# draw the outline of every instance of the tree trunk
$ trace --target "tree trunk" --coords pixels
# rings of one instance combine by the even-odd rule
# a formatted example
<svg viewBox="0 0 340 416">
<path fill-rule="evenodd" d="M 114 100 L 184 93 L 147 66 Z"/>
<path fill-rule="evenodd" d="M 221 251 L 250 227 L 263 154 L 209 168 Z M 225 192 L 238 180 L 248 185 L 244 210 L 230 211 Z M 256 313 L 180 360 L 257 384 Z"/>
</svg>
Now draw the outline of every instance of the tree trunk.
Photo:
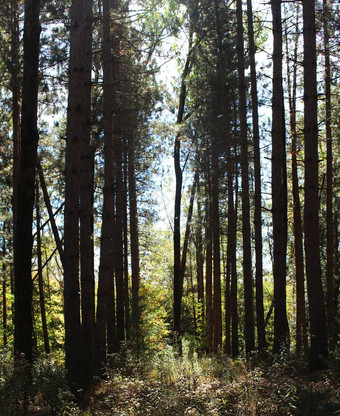
<svg viewBox="0 0 340 416">
<path fill-rule="evenodd" d="M 273 242 L 274 246 L 273 253 L 274 302 L 274 339 L 273 352 L 277 355 L 283 348 L 288 348 L 288 326 L 286 306 L 286 264 L 287 242 L 287 190 L 285 136 L 284 104 L 283 97 L 282 74 L 282 32 L 281 9 L 281 0 L 272 0 L 271 2 L 273 21 L 273 84 L 272 107 L 272 205 L 273 227 Z"/>
<path fill-rule="evenodd" d="M 213 315 L 212 280 L 212 226 L 211 203 L 211 186 L 210 184 L 211 180 L 210 178 L 211 176 L 209 168 L 209 156 L 207 153 L 206 157 L 207 161 L 206 165 L 206 200 L 205 204 L 206 206 L 205 210 L 206 224 L 206 277 L 205 275 L 206 283 L 206 317 L 207 339 L 207 348 L 208 352 L 212 352 L 213 340 Z"/>
<path fill-rule="evenodd" d="M 128 208 L 127 204 L 128 194 L 127 188 L 128 184 L 127 163 L 127 140 L 125 137 L 124 142 L 124 155 L 123 178 L 123 195 L 124 193 L 123 202 L 123 254 L 124 282 L 124 299 L 125 321 L 126 340 L 130 340 L 131 334 L 130 309 L 129 288 L 129 267 L 128 260 L 129 256 L 128 247 Z M 126 129 L 124 133 L 126 136 Z"/>
<path fill-rule="evenodd" d="M 178 342 L 179 347 L 181 347 L 181 308 L 183 292 L 183 278 L 181 264 L 181 247 L 180 228 L 182 181 L 182 169 L 180 163 L 181 131 L 179 131 L 176 136 L 174 144 L 174 164 L 176 184 L 174 214 L 174 232 L 173 236 L 174 252 L 174 286 L 173 319 L 173 329 L 174 335 Z M 190 72 L 191 66 L 191 62 L 192 32 L 189 38 L 189 50 L 182 76 L 181 86 L 177 118 L 176 122 L 179 127 L 182 123 L 184 114 L 186 95 L 186 79 Z"/>
<path fill-rule="evenodd" d="M 213 259 L 213 314 L 214 318 L 213 345 L 213 350 L 216 354 L 221 349 L 222 343 L 222 318 L 221 295 L 221 281 L 220 258 L 220 226 L 219 203 L 219 177 L 218 154 L 217 143 L 212 143 L 212 188 L 211 209 L 212 231 Z"/>
<path fill-rule="evenodd" d="M 81 179 L 81 175 L 84 171 L 84 164 L 82 160 L 82 155 L 85 149 L 82 140 L 88 139 L 88 130 L 87 126 L 89 114 L 88 102 L 90 98 L 89 91 L 88 55 L 90 53 L 88 41 L 84 41 L 89 34 L 89 12 L 91 1 L 73 0 L 71 10 L 70 56 L 69 71 L 69 89 L 67 123 L 66 161 L 65 172 L 65 202 L 64 237 L 65 241 L 64 250 L 64 301 L 65 323 L 65 346 L 67 375 L 72 389 L 76 394 L 88 375 L 84 373 L 85 365 L 82 354 L 82 338 L 80 314 L 80 294 L 79 271 L 80 249 L 80 230 L 79 226 L 80 204 L 84 205 L 84 192 L 81 197 L 80 187 L 84 188 L 85 182 Z M 83 256 L 84 257 L 83 247 L 84 237 L 81 240 Z M 82 227 L 84 227 L 84 220 L 82 216 Z M 88 279 L 82 274 L 82 279 Z"/>
<path fill-rule="evenodd" d="M 83 82 L 83 109 L 80 165 L 80 249 L 81 300 L 82 335 L 83 382 L 86 387 L 90 385 L 94 372 L 95 325 L 95 293 L 94 262 L 93 227 L 94 223 L 93 214 L 94 170 L 94 162 L 95 150 L 91 144 L 91 76 L 92 54 L 92 26 L 93 22 L 92 9 L 92 0 L 88 0 L 84 6 L 85 10 L 83 40 L 84 55 L 83 60 L 84 65 Z"/>
<path fill-rule="evenodd" d="M 43 192 L 44 200 L 48 213 L 54 237 L 62 265 L 64 265 L 64 261 L 63 256 L 64 256 L 64 252 L 61 240 L 59 236 L 59 234 L 57 226 L 55 221 L 53 212 L 49 197 L 45 180 L 41 164 L 39 160 L 38 161 L 38 166 L 37 166 L 40 184 L 41 188 Z"/>
<path fill-rule="evenodd" d="M 223 55 L 222 32 L 219 11 L 219 4 L 218 0 L 214 2 L 215 10 L 216 28 L 218 51 L 218 56 L 220 75 L 220 84 L 223 91 L 223 123 L 225 131 L 224 133 L 226 145 L 227 169 L 228 197 L 228 232 L 227 267 L 231 271 L 237 265 L 232 263 L 236 261 L 236 229 L 233 187 L 233 163 L 231 153 L 231 143 L 230 120 L 228 104 L 228 90 L 226 82 L 226 78 L 225 59 Z M 229 311 L 226 304 L 226 315 L 225 319 L 226 323 L 226 331 L 230 328 L 229 321 Z M 226 333 L 226 344 L 230 343 L 230 336 Z M 226 281 L 231 280 L 231 276 L 227 274 Z M 230 309 L 232 302 L 230 297 Z M 225 349 L 229 350 L 228 345 Z"/>
<path fill-rule="evenodd" d="M 24 63 L 21 122 L 21 147 L 17 194 L 17 214 L 15 232 L 21 238 L 15 238 L 14 247 L 15 304 L 15 322 L 14 349 L 16 356 L 24 354 L 27 361 L 32 363 L 32 336 L 33 332 L 32 315 L 32 289 L 31 266 L 33 240 L 32 235 L 33 210 L 35 191 L 35 179 L 37 156 L 38 135 L 37 120 L 38 94 L 39 50 L 40 26 L 39 20 L 40 0 L 25 0 L 24 46 Z"/>
<path fill-rule="evenodd" d="M 329 14 L 327 0 L 323 0 L 323 19 L 324 37 L 325 81 L 325 85 L 326 129 L 327 157 L 327 168 L 326 215 L 326 225 L 327 233 L 326 254 L 327 258 L 326 271 L 327 293 L 327 321 L 330 347 L 333 351 L 336 345 L 335 340 L 335 318 L 334 295 L 334 243 L 333 220 L 333 144 L 331 123 L 332 119 L 331 86 L 331 72 L 329 46 L 329 36 L 328 22 Z"/>
<path fill-rule="evenodd" d="M 297 156 L 299 152 L 297 144 L 296 117 L 296 101 L 297 79 L 297 62 L 298 32 L 298 20 L 296 26 L 296 36 L 295 41 L 293 63 L 294 61 L 293 76 L 292 84 L 291 81 L 288 54 L 288 40 L 286 32 L 287 64 L 287 78 L 289 99 L 290 115 L 290 130 L 292 138 L 292 180 L 294 231 L 294 243 L 296 290 L 296 350 L 299 354 L 303 348 L 306 353 L 308 345 L 306 316 L 305 307 L 304 261 L 303 252 L 303 237 L 302 228 L 301 209 L 299 189 Z"/>
<path fill-rule="evenodd" d="M 251 265 L 252 261 L 251 252 L 250 217 L 249 185 L 248 154 L 247 126 L 246 113 L 246 89 L 244 72 L 245 68 L 244 61 L 243 31 L 242 8 L 242 0 L 237 0 L 237 47 L 238 65 L 239 87 L 239 106 L 240 122 L 241 144 L 241 164 L 242 186 L 242 224 L 243 246 L 243 266 L 244 288 L 245 324 L 245 343 L 246 353 L 248 354 L 255 349 L 254 319 L 253 304 L 253 292 L 252 269 Z"/>
<path fill-rule="evenodd" d="M 131 255 L 131 270 L 132 292 L 132 338 L 135 342 L 137 354 L 141 346 L 140 321 L 140 308 L 139 299 L 140 277 L 139 250 L 139 231 L 138 222 L 137 199 L 135 169 L 135 145 L 133 136 L 129 137 L 128 155 L 129 195 L 130 217 L 130 233 Z"/>
<path fill-rule="evenodd" d="M 305 147 L 305 208 L 304 215 L 305 237 L 306 265 L 307 288 L 309 304 L 309 313 L 311 336 L 310 365 L 311 369 L 321 368 L 324 364 L 324 359 L 328 356 L 327 343 L 327 334 L 326 317 L 324 305 L 320 259 L 319 219 L 318 214 L 319 209 L 318 186 L 318 137 L 317 114 L 317 93 L 316 70 L 316 41 L 315 8 L 314 0 L 304 0 L 303 5 L 304 58 L 304 125 Z"/>
<path fill-rule="evenodd" d="M 114 162 L 112 118 L 113 104 L 112 98 L 113 94 L 112 64 L 111 41 L 110 29 L 111 25 L 110 10 L 110 0 L 103 0 L 103 80 L 104 112 L 103 116 L 104 122 L 104 182 L 103 201 L 102 222 L 100 252 L 100 260 L 98 284 L 97 299 L 96 324 L 95 344 L 96 354 L 95 362 L 96 374 L 102 375 L 103 365 L 106 360 L 106 335 L 109 297 L 113 295 L 113 291 L 109 291 L 110 286 L 110 282 L 113 278 L 114 268 L 113 258 L 114 254 L 113 238 L 114 220 L 114 196 L 113 192 L 114 184 Z"/>
<path fill-rule="evenodd" d="M 260 147 L 259 119 L 258 112 L 257 81 L 256 73 L 255 48 L 253 25 L 252 0 L 247 0 L 248 33 L 249 43 L 249 54 L 251 73 L 251 87 L 252 109 L 253 137 L 254 161 L 254 175 L 255 181 L 254 204 L 255 247 L 255 262 L 256 266 L 255 271 L 256 301 L 256 314 L 257 330 L 258 346 L 259 350 L 266 350 L 267 346 L 266 339 L 264 320 L 263 289 L 263 267 L 262 250 L 263 246 L 262 239 L 262 217 L 261 172 Z"/>
<path fill-rule="evenodd" d="M 2 257 L 3 261 L 2 266 L 2 307 L 3 329 L 3 345 L 6 346 L 8 341 L 7 334 L 8 329 L 7 326 L 7 281 L 6 277 L 7 273 L 6 263 L 5 258 L 6 260 L 6 242 L 5 238 L 3 237 L 2 250 Z M 3 235 L 4 237 L 6 235 L 6 224 L 4 221 L 3 226 Z"/>
<path fill-rule="evenodd" d="M 44 290 L 43 279 L 42 256 L 41 238 L 40 223 L 40 214 L 39 187 L 37 181 L 36 186 L 36 212 L 37 234 L 37 248 L 38 270 L 39 297 L 41 315 L 44 344 L 44 350 L 46 354 L 50 354 L 50 347 L 47 327 L 46 312 Z"/>
<path fill-rule="evenodd" d="M 197 200 L 196 198 L 197 211 L 196 236 L 196 256 L 197 278 L 197 289 L 199 309 L 199 314 L 198 318 L 200 323 L 203 324 L 204 320 L 205 313 L 204 308 L 204 268 L 203 249 L 202 226 L 202 216 L 200 182 L 198 174 L 197 181 Z"/>
</svg>

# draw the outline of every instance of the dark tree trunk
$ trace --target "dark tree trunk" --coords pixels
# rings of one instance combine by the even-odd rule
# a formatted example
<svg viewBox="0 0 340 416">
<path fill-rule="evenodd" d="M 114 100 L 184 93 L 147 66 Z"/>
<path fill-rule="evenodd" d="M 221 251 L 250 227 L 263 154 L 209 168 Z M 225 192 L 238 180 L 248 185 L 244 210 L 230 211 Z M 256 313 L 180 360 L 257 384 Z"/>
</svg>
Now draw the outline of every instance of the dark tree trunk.
<svg viewBox="0 0 340 416">
<path fill-rule="evenodd" d="M 124 196 L 122 162 L 122 147 L 121 124 L 119 109 L 115 115 L 114 119 L 115 123 L 114 128 L 115 175 L 116 205 L 116 211 L 114 233 L 115 254 L 114 258 L 116 291 L 116 307 L 117 341 L 119 347 L 126 338 L 125 331 L 125 302 L 124 267 L 123 226 L 123 200 Z"/>
<path fill-rule="evenodd" d="M 44 350 L 46 354 L 50 354 L 50 347 L 47 326 L 46 313 L 45 300 L 43 280 L 42 255 L 41 237 L 40 222 L 41 217 L 40 214 L 40 208 L 39 187 L 37 181 L 36 186 L 36 212 L 37 234 L 37 248 L 38 270 L 39 297 L 42 324 L 43 332 L 44 346 Z"/>
<path fill-rule="evenodd" d="M 303 348 L 306 353 L 308 344 L 305 305 L 304 262 L 303 251 L 303 239 L 302 226 L 301 209 L 299 189 L 297 156 L 299 152 L 297 141 L 296 118 L 296 101 L 297 79 L 297 61 L 298 33 L 298 21 L 296 27 L 296 35 L 293 60 L 294 64 L 293 73 L 293 79 L 291 83 L 288 55 L 288 40 L 286 32 L 287 62 L 287 77 L 289 98 L 290 116 L 290 128 L 292 139 L 292 180 L 294 231 L 294 243 L 296 290 L 296 350 L 299 354 Z"/>
<path fill-rule="evenodd" d="M 83 60 L 84 69 L 83 76 L 83 109 L 80 165 L 80 211 L 79 215 L 80 219 L 80 265 L 81 287 L 82 346 L 83 374 L 83 380 L 84 386 L 90 385 L 94 372 L 95 327 L 95 290 L 94 267 L 93 223 L 94 225 L 93 212 L 94 172 L 94 160 L 95 150 L 91 144 L 91 75 L 92 53 L 92 25 L 93 21 L 92 10 L 92 0 L 88 0 L 83 7 L 85 8 L 83 40 L 84 55 Z"/>
<path fill-rule="evenodd" d="M 64 252 L 61 239 L 60 240 L 58 229 L 55 221 L 53 212 L 50 200 L 48 193 L 46 184 L 42 168 L 40 161 L 38 161 L 38 168 L 37 166 L 39 178 L 41 188 L 43 192 L 44 199 L 45 205 L 47 209 L 54 237 L 58 251 L 60 259 L 63 266 L 64 262 L 63 255 L 64 257 Z"/>
<path fill-rule="evenodd" d="M 253 134 L 254 166 L 255 189 L 254 196 L 254 215 L 255 237 L 255 260 L 256 264 L 255 273 L 256 301 L 256 316 L 257 330 L 258 346 L 259 350 L 265 350 L 267 347 L 264 320 L 263 289 L 263 264 L 262 253 L 263 249 L 262 236 L 262 217 L 261 172 L 260 149 L 259 119 L 258 112 L 257 81 L 256 73 L 255 50 L 253 23 L 252 0 L 247 0 L 248 33 L 249 43 L 249 54 L 251 73 L 251 88 L 252 110 Z"/>
<path fill-rule="evenodd" d="M 2 252 L 2 257 L 3 261 L 2 266 L 2 303 L 3 333 L 3 345 L 6 346 L 8 341 L 7 336 L 7 329 L 8 331 L 7 324 L 7 281 L 6 277 L 7 273 L 6 260 L 5 262 L 6 254 L 6 242 L 5 237 L 3 237 Z M 3 228 L 4 226 L 3 232 L 3 236 L 5 236 L 6 232 L 6 224 L 4 221 Z"/>
<path fill-rule="evenodd" d="M 233 217 L 229 220 L 233 222 L 233 226 L 230 230 L 230 240 L 228 236 L 228 241 L 232 242 L 232 246 L 230 249 L 231 277 L 230 301 L 231 313 L 232 335 L 232 356 L 235 357 L 239 355 L 239 343 L 238 328 L 239 324 L 238 313 L 238 301 L 237 288 L 238 284 L 237 267 L 236 241 L 237 237 L 237 227 L 238 205 L 238 180 L 237 167 L 235 170 L 235 207 L 233 210 Z M 235 150 L 235 157 L 236 155 L 236 148 Z"/>
<path fill-rule="evenodd" d="M 176 184 L 174 214 L 174 231 L 173 235 L 174 253 L 174 287 L 173 320 L 173 331 L 175 337 L 179 343 L 179 347 L 181 347 L 181 308 L 183 292 L 183 278 L 181 264 L 181 244 L 180 231 L 181 209 L 182 177 L 182 170 L 180 162 L 181 132 L 179 131 L 176 136 L 174 146 L 174 164 Z M 192 33 L 190 33 L 189 50 L 182 76 L 181 86 L 178 109 L 177 120 L 176 122 L 179 127 L 182 124 L 185 110 L 186 90 L 186 79 L 190 72 L 191 66 L 191 61 Z"/>
<path fill-rule="evenodd" d="M 336 345 L 335 340 L 335 318 L 334 295 L 334 242 L 333 219 L 333 144 L 331 123 L 332 119 L 331 86 L 331 69 L 330 62 L 329 39 L 330 38 L 328 24 L 329 13 L 327 1 L 323 0 L 323 15 L 324 19 L 323 23 L 324 33 L 325 84 L 326 128 L 327 158 L 327 170 L 326 215 L 327 240 L 326 247 L 327 264 L 326 269 L 327 295 L 327 321 L 330 347 L 333 351 Z"/>
<path fill-rule="evenodd" d="M 79 218 L 80 214 L 80 204 L 84 205 L 84 192 L 81 192 L 89 179 L 81 178 L 81 174 L 89 174 L 85 171 L 83 154 L 85 150 L 83 140 L 89 140 L 88 135 L 90 88 L 88 61 L 90 52 L 88 38 L 92 21 L 89 15 L 92 1 L 73 0 L 71 10 L 70 56 L 69 71 L 69 87 L 65 176 L 65 202 L 64 237 L 65 241 L 64 250 L 64 300 L 65 322 L 65 346 L 67 375 L 72 389 L 76 394 L 81 385 L 88 382 L 86 365 L 82 353 L 82 333 L 80 313 L 80 292 L 79 271 L 80 249 L 84 260 L 84 237 L 80 238 Z M 86 286 L 91 280 L 90 276 L 85 284 L 86 277 L 82 274 L 82 288 L 85 292 L 82 297 L 82 301 L 87 302 L 91 299 L 83 299 L 84 296 L 89 296 Z M 82 215 L 82 227 L 85 227 L 84 219 Z M 91 227 L 89 216 L 87 226 Z M 81 270 L 85 273 L 83 264 Z M 87 307 L 83 303 L 83 308 Z"/>
<path fill-rule="evenodd" d="M 205 189 L 206 197 L 205 207 L 206 227 L 206 268 L 205 272 L 206 286 L 206 317 L 207 339 L 207 348 L 208 352 L 212 352 L 213 340 L 213 309 L 212 286 L 212 226 L 211 203 L 211 187 L 210 183 L 211 181 L 210 177 L 209 164 L 209 153 L 206 156 L 206 191 Z"/>
<path fill-rule="evenodd" d="M 128 208 L 127 204 L 128 194 L 127 187 L 128 183 L 127 164 L 127 139 L 124 139 L 124 151 L 123 184 L 123 243 L 123 253 L 124 283 L 124 300 L 125 322 L 126 340 L 130 340 L 131 332 L 130 311 L 129 286 L 129 281 L 128 246 Z M 126 135 L 126 129 L 125 132 Z"/>
<path fill-rule="evenodd" d="M 129 138 L 128 159 L 129 190 L 130 221 L 130 233 L 131 255 L 132 304 L 132 338 L 135 342 L 137 353 L 141 346 L 140 321 L 140 306 L 139 299 L 140 277 L 139 250 L 139 231 L 138 222 L 137 199 L 135 169 L 135 148 L 134 139 L 131 135 Z"/>
<path fill-rule="evenodd" d="M 253 302 L 253 292 L 252 269 L 250 223 L 250 211 L 249 188 L 249 174 L 248 165 L 249 161 L 248 154 L 247 124 L 246 115 L 246 89 L 244 71 L 245 67 L 244 62 L 243 30 L 242 9 L 242 4 L 241 0 L 237 0 L 237 47 L 238 65 L 239 87 L 239 106 L 240 122 L 241 144 L 241 163 L 242 191 L 241 195 L 242 199 L 242 224 L 243 246 L 243 266 L 244 288 L 245 324 L 245 346 L 247 354 L 255 349 L 255 336 Z"/>
<path fill-rule="evenodd" d="M 213 314 L 214 318 L 213 345 L 213 350 L 216 354 L 221 349 L 222 343 L 222 318 L 221 295 L 221 281 L 220 258 L 220 226 L 219 203 L 219 177 L 218 154 L 217 143 L 212 143 L 212 188 L 211 209 L 212 231 L 213 261 Z"/>
<path fill-rule="evenodd" d="M 35 178 L 37 158 L 38 132 L 37 123 L 38 89 L 39 50 L 40 26 L 39 20 L 40 0 L 25 0 L 24 46 L 24 63 L 21 124 L 21 141 L 20 162 L 17 193 L 17 212 L 15 232 L 21 238 L 15 238 L 14 247 L 15 310 L 15 321 L 14 350 L 16 355 L 24 354 L 27 361 L 32 362 L 32 337 L 33 333 L 32 314 L 32 289 L 31 266 L 33 240 L 32 235 L 33 210 L 35 191 Z"/>
<path fill-rule="evenodd" d="M 203 323 L 205 314 L 204 307 L 204 267 L 203 248 L 202 225 L 202 219 L 201 196 L 201 190 L 199 176 L 198 174 L 197 181 L 197 197 L 196 201 L 197 207 L 197 212 L 196 237 L 196 256 L 197 278 L 197 289 L 199 308 L 199 316 L 198 318 L 201 323 Z"/>
<path fill-rule="evenodd" d="M 190 198 L 187 218 L 187 222 L 186 226 L 184 239 L 182 252 L 181 263 L 181 271 L 183 278 L 185 274 L 186 264 L 187 254 L 188 250 L 189 242 L 191 227 L 192 214 L 193 214 L 194 201 L 196 190 L 198 178 L 198 170 L 196 170 L 194 177 L 193 185 L 192 185 Z"/>
<path fill-rule="evenodd" d="M 227 167 L 228 195 L 228 231 L 227 268 L 230 273 L 233 268 L 236 268 L 236 229 L 233 188 L 233 163 L 231 155 L 231 144 L 230 121 L 228 103 L 228 90 L 226 82 L 226 78 L 225 59 L 223 53 L 222 36 L 222 32 L 219 11 L 219 4 L 218 0 L 215 0 L 214 7 L 215 5 L 216 32 L 217 36 L 218 56 L 220 75 L 220 82 L 223 93 L 223 121 L 225 132 L 224 131 L 226 145 Z M 230 350 L 229 346 L 230 342 L 230 335 L 228 335 L 230 328 L 230 321 L 229 316 L 232 317 L 229 310 L 231 307 L 231 297 L 229 307 L 226 304 L 226 315 L 225 319 L 226 323 L 226 351 Z M 231 283 L 231 277 L 227 272 L 226 281 Z M 226 296 L 226 302 L 228 297 Z M 227 287 L 226 290 L 228 292 Z"/>
<path fill-rule="evenodd" d="M 272 0 L 271 2 L 273 21 L 273 84 L 272 107 L 272 205 L 273 227 L 273 242 L 274 246 L 273 253 L 274 300 L 274 341 L 273 352 L 277 354 L 284 348 L 288 348 L 288 326 L 286 306 L 286 265 L 287 243 L 287 188 L 286 165 L 285 134 L 284 105 L 282 79 L 282 31 L 281 8 L 281 0 Z"/>
<path fill-rule="evenodd" d="M 104 106 L 104 186 L 101 239 L 100 250 L 100 260 L 97 299 L 96 324 L 95 343 L 96 352 L 95 365 L 97 374 L 102 375 L 103 364 L 106 362 L 106 335 L 108 307 L 109 296 L 113 296 L 113 291 L 109 291 L 110 286 L 110 282 L 113 278 L 114 268 L 113 260 L 114 252 L 113 239 L 114 217 L 114 198 L 113 189 L 114 185 L 113 140 L 112 118 L 113 104 L 112 100 L 113 92 L 112 65 L 111 43 L 110 26 L 111 28 L 110 13 L 110 0 L 103 0 L 103 84 Z"/>
<path fill-rule="evenodd" d="M 304 60 L 304 125 L 305 147 L 305 207 L 304 216 L 305 238 L 306 266 L 307 287 L 309 306 L 309 313 L 311 336 L 310 365 L 311 369 L 318 369 L 324 365 L 324 359 L 328 356 L 326 316 L 324 305 L 320 258 L 319 218 L 318 213 L 319 209 L 318 186 L 318 137 L 317 114 L 317 93 L 316 70 L 316 41 L 315 8 L 314 0 L 304 0 L 303 5 Z"/>
</svg>

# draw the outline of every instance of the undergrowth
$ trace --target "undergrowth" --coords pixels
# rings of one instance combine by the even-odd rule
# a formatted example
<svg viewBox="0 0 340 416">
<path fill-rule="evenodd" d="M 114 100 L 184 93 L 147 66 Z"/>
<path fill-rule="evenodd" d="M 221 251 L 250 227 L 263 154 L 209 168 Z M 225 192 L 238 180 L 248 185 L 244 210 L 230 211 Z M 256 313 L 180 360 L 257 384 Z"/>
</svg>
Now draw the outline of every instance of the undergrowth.
<svg viewBox="0 0 340 416">
<path fill-rule="evenodd" d="M 0 371 L 0 415 L 70 415 L 159 416 L 237 415 L 244 416 L 331 416 L 340 415 L 340 395 L 339 368 L 334 364 L 327 370 L 311 374 L 302 360 L 286 356 L 275 361 L 266 357 L 254 354 L 250 359 L 231 360 L 224 355 L 212 356 L 193 353 L 184 342 L 182 357 L 176 354 L 171 346 L 165 346 L 163 350 L 156 353 L 146 353 L 137 359 L 124 347 L 119 354 L 113 354 L 108 357 L 105 380 L 96 380 L 91 391 L 87 410 L 79 410 L 67 388 L 62 365 L 49 357 L 38 360 L 33 367 L 33 384 L 30 392 L 24 392 L 24 368 L 14 368 L 8 352 L 2 352 Z"/>
</svg>

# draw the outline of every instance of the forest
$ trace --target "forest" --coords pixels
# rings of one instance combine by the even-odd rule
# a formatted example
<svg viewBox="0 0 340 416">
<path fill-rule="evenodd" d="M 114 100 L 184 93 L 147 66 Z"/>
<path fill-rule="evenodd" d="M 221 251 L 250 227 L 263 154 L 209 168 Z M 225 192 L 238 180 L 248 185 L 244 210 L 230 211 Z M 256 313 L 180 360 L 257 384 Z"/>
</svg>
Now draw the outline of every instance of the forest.
<svg viewBox="0 0 340 416">
<path fill-rule="evenodd" d="M 339 3 L 333 0 L 54 0 L 2 0 L 0 8 L 0 254 L 1 311 L 0 326 L 0 415 L 139 415 L 170 416 L 227 415 L 328 416 L 340 414 L 340 324 L 339 301 L 340 271 L 340 164 Z"/>
</svg>

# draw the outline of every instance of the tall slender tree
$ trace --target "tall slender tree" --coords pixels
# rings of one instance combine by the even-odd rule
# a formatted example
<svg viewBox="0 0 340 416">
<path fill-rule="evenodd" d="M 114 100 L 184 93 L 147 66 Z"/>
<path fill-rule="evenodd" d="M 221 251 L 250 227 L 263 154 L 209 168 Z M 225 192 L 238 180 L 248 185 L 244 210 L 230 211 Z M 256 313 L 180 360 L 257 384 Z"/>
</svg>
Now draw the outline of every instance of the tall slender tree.
<svg viewBox="0 0 340 416">
<path fill-rule="evenodd" d="M 286 305 L 286 264 L 287 242 L 287 184 L 285 134 L 284 103 L 282 77 L 282 35 L 281 0 L 271 0 L 271 4 L 273 21 L 273 83 L 272 106 L 272 207 L 273 229 L 273 266 L 274 288 L 274 338 L 273 353 L 279 353 L 281 349 L 287 347 L 288 335 L 288 325 Z"/>
<path fill-rule="evenodd" d="M 299 354 L 303 348 L 306 353 L 308 340 L 307 337 L 307 327 L 305 305 L 305 285 L 303 245 L 302 219 L 301 214 L 301 207 L 299 187 L 298 168 L 298 139 L 296 114 L 297 74 L 298 42 L 299 39 L 298 20 L 299 13 L 297 9 L 296 33 L 294 41 L 293 72 L 291 80 L 291 72 L 289 64 L 287 22 L 285 27 L 287 70 L 287 83 L 289 100 L 290 122 L 290 132 L 292 139 L 291 164 L 292 162 L 292 182 L 293 204 L 293 213 L 294 225 L 293 223 L 294 241 L 295 272 L 296 288 L 296 350 Z"/>
<path fill-rule="evenodd" d="M 85 140 L 89 142 L 89 106 L 91 98 L 90 80 L 89 57 L 91 53 L 89 38 L 91 31 L 89 27 L 92 23 L 92 0 L 73 0 L 71 8 L 71 22 L 68 103 L 65 178 L 64 251 L 64 297 L 66 370 L 71 387 L 76 394 L 80 386 L 88 384 L 91 373 L 88 368 L 89 358 L 88 353 L 86 363 L 79 351 L 87 351 L 88 346 L 83 350 L 81 344 L 83 334 L 80 313 L 80 297 L 79 264 L 80 260 L 85 261 L 84 247 L 82 247 L 82 259 L 80 255 L 80 241 L 84 244 L 84 238 L 80 239 L 80 203 L 84 203 L 84 194 L 83 190 L 86 179 L 81 177 L 82 172 L 85 176 L 84 167 Z M 86 308 L 86 302 L 93 300 L 83 298 L 92 295 L 92 278 L 84 275 L 82 283 L 82 308 Z M 92 310 L 84 311 L 83 315 L 86 331 L 92 325 L 85 315 L 89 313 L 93 314 L 93 309 L 89 306 Z M 83 216 L 81 225 L 85 227 Z"/>
<path fill-rule="evenodd" d="M 333 350 L 335 346 L 335 318 L 334 295 L 334 240 L 333 217 L 333 148 L 332 129 L 331 125 L 332 115 L 331 84 L 331 69 L 330 60 L 329 41 L 330 37 L 328 24 L 329 14 L 329 8 L 327 0 L 323 0 L 323 25 L 324 37 L 325 83 L 325 113 L 327 160 L 327 169 L 326 214 L 327 242 L 326 254 L 327 258 L 326 272 L 327 292 L 327 321 L 330 346 Z"/>
<path fill-rule="evenodd" d="M 237 0 L 237 48 L 238 66 L 239 88 L 239 107 L 240 123 L 241 145 L 241 166 L 242 188 L 241 192 L 242 202 L 242 225 L 243 247 L 243 267 L 244 289 L 245 321 L 245 329 L 244 327 L 246 353 L 249 353 L 255 349 L 255 330 L 254 323 L 253 300 L 252 262 L 251 247 L 250 218 L 249 178 L 249 166 L 247 128 L 246 111 L 247 113 L 246 94 L 244 52 L 244 43 L 242 8 L 242 0 Z"/>
<path fill-rule="evenodd" d="M 112 98 L 113 94 L 112 62 L 113 58 L 111 50 L 111 35 L 110 0 L 103 0 L 103 38 L 102 42 L 103 48 L 103 85 L 104 107 L 104 183 L 103 206 L 100 251 L 100 260 L 97 299 L 96 324 L 96 333 L 95 337 L 96 349 L 96 374 L 102 374 L 103 368 L 106 358 L 106 337 L 108 306 L 109 297 L 114 297 L 113 291 L 109 291 L 110 286 L 110 282 L 113 278 L 114 269 L 113 256 L 114 251 L 113 240 L 114 218 L 114 197 L 113 190 L 114 186 L 113 143 L 113 131 L 112 124 L 113 102 Z"/>
<path fill-rule="evenodd" d="M 24 42 L 24 67 L 22 91 L 21 136 L 20 163 L 18 177 L 17 200 L 17 208 L 15 230 L 14 255 L 15 303 L 15 324 L 14 347 L 16 355 L 24 354 L 26 359 L 31 362 L 33 358 L 32 343 L 33 330 L 32 317 L 32 289 L 31 266 L 33 238 L 32 233 L 33 210 L 35 191 L 35 179 L 37 159 L 37 149 L 39 136 L 37 124 L 39 74 L 39 64 L 40 24 L 39 20 L 40 0 L 25 0 Z"/>
<path fill-rule="evenodd" d="M 256 262 L 255 275 L 256 299 L 256 321 L 257 327 L 258 349 L 263 350 L 267 348 L 264 320 L 263 287 L 263 257 L 262 253 L 263 249 L 262 234 L 262 203 L 261 180 L 260 140 L 258 105 L 256 65 L 255 58 L 255 46 L 253 22 L 252 0 L 247 0 L 247 7 L 249 50 L 249 55 L 251 74 L 251 92 L 253 135 L 254 161 L 254 177 L 255 181 L 254 202 L 254 220 L 255 242 L 255 258 Z"/>
<path fill-rule="evenodd" d="M 318 369 L 324 365 L 324 359 L 328 356 L 326 315 L 324 305 L 320 258 L 319 213 L 318 180 L 318 135 L 317 112 L 317 91 L 316 68 L 316 39 L 315 6 L 314 0 L 304 0 L 303 5 L 304 64 L 304 127 L 305 149 L 305 202 L 304 217 L 305 239 L 306 265 L 307 289 L 309 305 L 309 315 L 311 336 L 310 365 L 311 369 Z"/>
</svg>

